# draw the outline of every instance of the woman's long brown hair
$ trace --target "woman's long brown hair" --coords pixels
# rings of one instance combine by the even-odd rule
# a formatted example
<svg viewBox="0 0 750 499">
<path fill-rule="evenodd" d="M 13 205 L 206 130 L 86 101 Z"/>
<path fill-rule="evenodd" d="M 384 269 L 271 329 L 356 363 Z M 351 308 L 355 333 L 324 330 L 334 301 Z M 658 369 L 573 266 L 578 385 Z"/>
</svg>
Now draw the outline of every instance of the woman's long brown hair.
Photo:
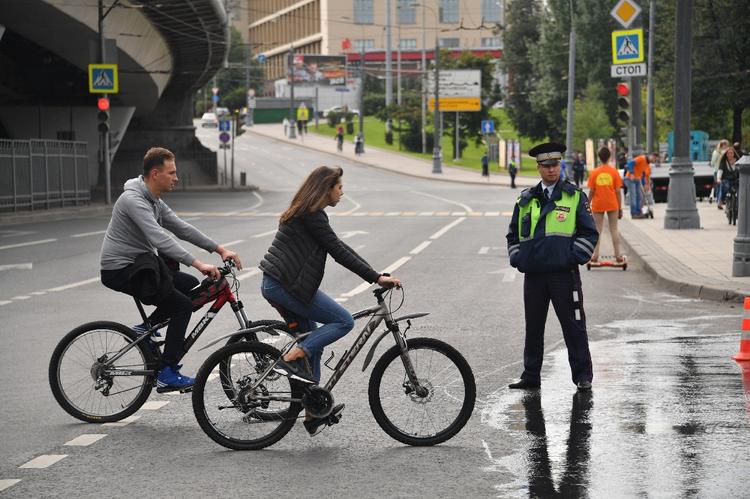
<svg viewBox="0 0 750 499">
<path fill-rule="evenodd" d="M 343 174 L 343 170 L 339 167 L 332 167 L 320 166 L 311 172 L 305 180 L 293 198 L 289 207 L 280 217 L 280 222 L 285 223 L 296 217 L 322 209 L 328 204 L 329 194 L 332 188 L 336 185 Z"/>
</svg>

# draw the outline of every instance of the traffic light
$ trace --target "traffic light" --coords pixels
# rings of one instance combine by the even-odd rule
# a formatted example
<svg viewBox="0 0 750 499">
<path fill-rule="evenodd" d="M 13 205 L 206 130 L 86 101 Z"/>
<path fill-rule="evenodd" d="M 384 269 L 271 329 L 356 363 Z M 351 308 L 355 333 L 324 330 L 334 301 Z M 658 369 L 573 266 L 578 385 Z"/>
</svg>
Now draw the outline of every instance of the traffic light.
<svg viewBox="0 0 750 499">
<path fill-rule="evenodd" d="M 630 121 L 631 107 L 629 95 L 630 91 L 629 85 L 625 83 L 618 83 L 616 88 L 618 96 L 617 102 L 618 106 L 618 112 L 617 116 L 619 120 L 625 123 L 629 123 Z"/>
<path fill-rule="evenodd" d="M 97 116 L 98 124 L 97 128 L 99 132 L 103 134 L 108 133 L 110 129 L 110 125 L 109 121 L 110 115 L 109 111 L 110 109 L 110 103 L 108 97 L 102 97 L 98 99 L 97 106 L 99 110 Z"/>
</svg>

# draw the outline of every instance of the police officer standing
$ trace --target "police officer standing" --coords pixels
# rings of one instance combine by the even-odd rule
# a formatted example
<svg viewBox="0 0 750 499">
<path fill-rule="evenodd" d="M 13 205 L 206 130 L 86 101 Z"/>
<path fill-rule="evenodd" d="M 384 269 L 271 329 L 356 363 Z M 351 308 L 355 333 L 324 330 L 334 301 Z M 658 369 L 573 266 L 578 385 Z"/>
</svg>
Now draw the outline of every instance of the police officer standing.
<svg viewBox="0 0 750 499">
<path fill-rule="evenodd" d="M 566 146 L 556 143 L 543 143 L 532 148 L 528 154 L 536 158 L 541 183 L 522 192 L 516 203 L 506 239 L 510 264 L 524 274 L 524 300 L 526 331 L 524 353 L 524 371 L 519 381 L 508 386 L 514 389 L 531 389 L 540 387 L 540 375 L 544 352 L 544 329 L 550 301 L 553 305 L 562 329 L 567 348 L 573 381 L 580 390 L 590 390 L 593 375 L 586 328 L 581 283 L 578 267 L 590 260 L 599 237 L 584 193 L 561 176 L 560 162 Z"/>
</svg>

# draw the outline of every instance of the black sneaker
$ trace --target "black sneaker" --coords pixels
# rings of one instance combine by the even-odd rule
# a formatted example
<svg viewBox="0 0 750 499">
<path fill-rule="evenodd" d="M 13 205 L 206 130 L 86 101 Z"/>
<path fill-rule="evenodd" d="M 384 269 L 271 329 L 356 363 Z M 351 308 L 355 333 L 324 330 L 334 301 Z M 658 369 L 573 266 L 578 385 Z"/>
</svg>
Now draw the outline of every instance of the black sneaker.
<svg viewBox="0 0 750 499">
<path fill-rule="evenodd" d="M 323 430 L 325 426 L 335 424 L 339 422 L 341 413 L 345 407 L 345 404 L 339 404 L 334 407 L 329 415 L 322 418 L 315 418 L 303 422 L 305 428 L 311 436 L 315 436 Z"/>
<path fill-rule="evenodd" d="M 276 365 L 273 369 L 273 371 L 296 380 L 311 384 L 317 384 L 304 359 L 300 359 L 292 361 L 284 361 L 283 359 L 279 359 Z"/>
</svg>

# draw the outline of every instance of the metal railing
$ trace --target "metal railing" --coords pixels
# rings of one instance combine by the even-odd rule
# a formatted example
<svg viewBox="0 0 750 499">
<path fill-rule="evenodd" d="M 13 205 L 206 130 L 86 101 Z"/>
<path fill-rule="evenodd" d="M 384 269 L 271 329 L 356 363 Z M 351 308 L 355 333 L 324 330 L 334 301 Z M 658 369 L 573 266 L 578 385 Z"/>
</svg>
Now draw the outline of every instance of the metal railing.
<svg viewBox="0 0 750 499">
<path fill-rule="evenodd" d="M 91 199 L 88 166 L 87 143 L 83 142 L 32 139 L 28 140 L 0 139 L 0 212 L 13 212 L 21 210 L 33 210 L 67 206 L 75 206 L 89 203 Z"/>
</svg>

